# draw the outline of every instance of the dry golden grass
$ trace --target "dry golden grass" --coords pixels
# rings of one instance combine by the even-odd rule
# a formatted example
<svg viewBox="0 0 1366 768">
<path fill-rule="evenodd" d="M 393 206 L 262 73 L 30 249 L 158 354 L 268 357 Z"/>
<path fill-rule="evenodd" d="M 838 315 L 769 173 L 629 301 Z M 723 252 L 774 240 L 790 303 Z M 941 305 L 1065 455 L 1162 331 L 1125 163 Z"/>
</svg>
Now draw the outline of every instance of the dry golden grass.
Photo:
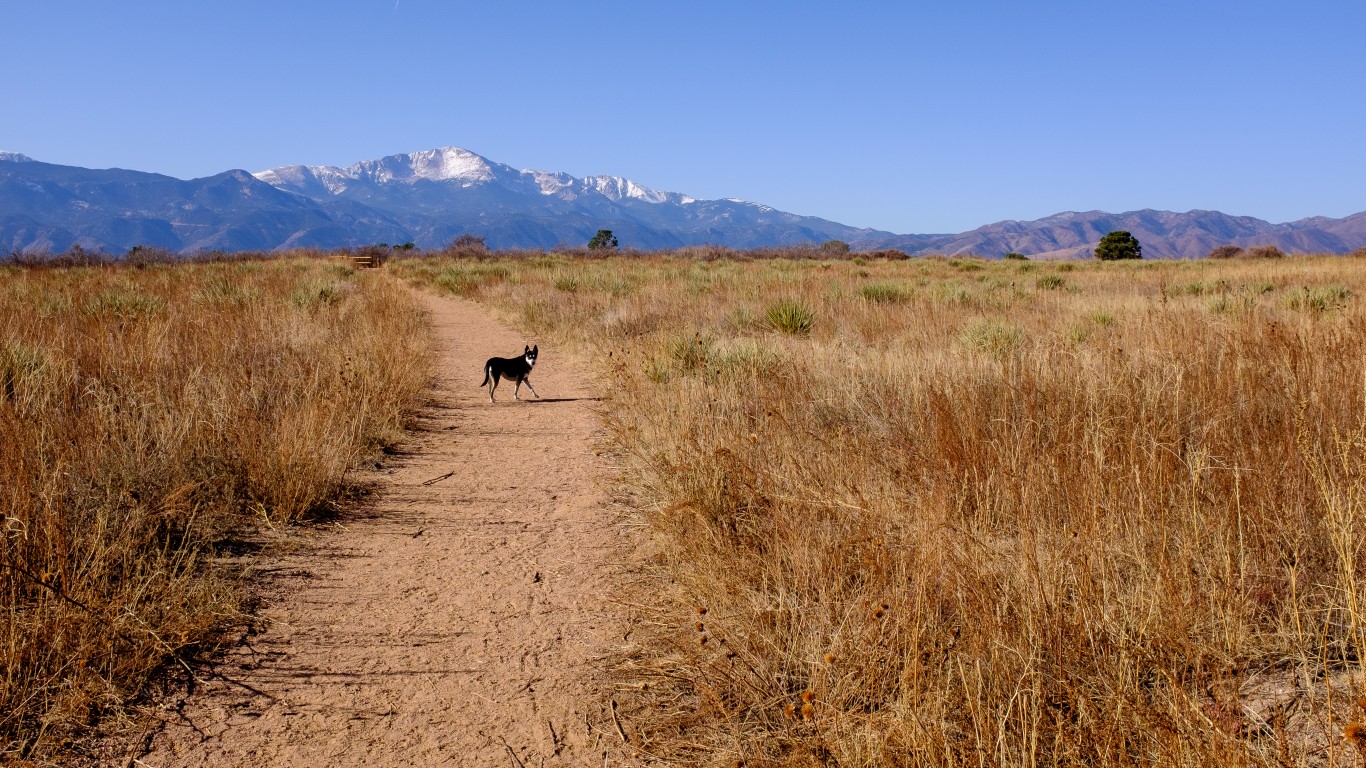
<svg viewBox="0 0 1366 768">
<path fill-rule="evenodd" d="M 231 572 L 213 563 L 255 526 L 293 521 L 325 509 L 346 490 L 346 473 L 361 457 L 396 439 L 427 378 L 424 322 L 406 290 L 381 273 L 356 273 L 339 262 L 280 260 L 232 264 L 154 265 L 141 269 L 100 266 L 63 269 L 1 268 L 0 281 L 0 760 L 47 756 L 138 693 L 155 670 L 189 657 L 238 619 L 243 590 Z"/>
<path fill-rule="evenodd" d="M 1353 259 L 1319 258 L 1180 263 L 1068 264 L 930 259 L 895 262 L 638 258 L 419 261 L 397 265 L 407 274 L 498 307 L 541 336 L 594 352 L 610 385 L 605 412 L 624 457 L 629 482 L 659 544 L 645 624 L 656 628 L 621 663 L 621 716 L 648 755 L 682 765 L 1066 765 L 1070 766 L 1351 765 L 1358 759 L 1344 728 L 1360 719 L 1366 526 L 1366 267 Z"/>
</svg>

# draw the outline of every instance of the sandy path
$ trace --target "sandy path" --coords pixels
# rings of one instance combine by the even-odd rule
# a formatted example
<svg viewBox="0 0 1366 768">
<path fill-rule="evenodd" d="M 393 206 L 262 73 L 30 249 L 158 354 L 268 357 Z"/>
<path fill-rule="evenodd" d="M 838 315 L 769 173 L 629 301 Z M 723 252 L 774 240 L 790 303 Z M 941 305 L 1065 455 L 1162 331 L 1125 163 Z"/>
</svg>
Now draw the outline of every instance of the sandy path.
<svg viewBox="0 0 1366 768">
<path fill-rule="evenodd" d="M 515 766 L 620 764 L 621 742 L 601 705 L 599 659 L 624 637 L 623 620 L 604 604 L 610 579 L 631 548 L 602 488 L 603 462 L 593 451 L 601 434 L 586 374 L 574 361 L 544 346 L 531 381 L 544 400 L 513 401 L 511 386 L 499 387 L 497 406 L 477 386 L 486 357 L 514 355 L 525 340 L 467 301 L 423 296 L 434 322 L 439 358 L 436 400 L 401 456 L 388 458 L 374 475 L 381 490 L 363 511 L 342 517 L 341 526 L 279 564 L 287 575 L 263 615 L 269 626 L 230 654 L 179 708 L 168 708 L 135 764 L 160 768 L 176 766 Z"/>
</svg>

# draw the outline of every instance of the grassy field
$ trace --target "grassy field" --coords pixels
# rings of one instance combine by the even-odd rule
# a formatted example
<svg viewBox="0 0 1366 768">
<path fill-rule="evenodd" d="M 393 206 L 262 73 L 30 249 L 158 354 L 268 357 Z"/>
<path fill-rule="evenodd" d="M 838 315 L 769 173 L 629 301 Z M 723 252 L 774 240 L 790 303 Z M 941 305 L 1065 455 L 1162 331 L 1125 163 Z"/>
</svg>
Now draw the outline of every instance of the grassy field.
<svg viewBox="0 0 1366 768">
<path fill-rule="evenodd" d="M 646 618 L 620 663 L 618 696 L 624 726 L 660 762 L 688 765 L 1103 766 L 1358 765 L 1366 735 L 1360 651 L 1366 631 L 1366 487 L 1366 259 L 1316 258 L 1112 264 L 922 259 L 905 261 L 717 260 L 653 257 L 590 259 L 542 255 L 510 259 L 440 259 L 395 263 L 391 270 L 495 307 L 547 344 L 572 345 L 594 356 L 609 398 L 602 407 L 622 455 L 630 494 L 648 518 L 656 549 L 640 593 L 623 594 Z"/>
<path fill-rule="evenodd" d="M 253 530 L 327 513 L 348 491 L 347 468 L 394 439 L 427 379 L 423 321 L 399 280 L 428 284 L 485 303 L 548 345 L 574 346 L 595 360 L 628 497 L 647 517 L 653 549 L 640 583 L 618 595 L 643 618 L 617 663 L 619 713 L 632 742 L 660 763 L 690 765 L 1358 766 L 1366 744 L 1366 679 L 1359 654 L 1365 640 L 1366 260 L 1331 257 L 1119 264 L 921 259 L 900 261 L 718 258 L 698 252 L 596 259 L 555 254 L 411 259 L 361 273 L 328 259 L 0 270 L 0 760 L 49 755 L 140 692 L 151 674 L 193 656 L 239 619 L 245 589 L 226 562 Z"/>
<path fill-rule="evenodd" d="M 350 490 L 346 472 L 362 457 L 397 439 L 427 380 L 425 327 L 408 291 L 382 273 L 356 273 L 339 261 L 286 259 L 178 266 L 42 268 L 0 267 L 0 762 L 71 752 L 70 740 L 117 715 L 157 671 L 191 658 L 240 620 L 244 587 L 225 561 L 258 529 L 323 514 Z"/>
</svg>

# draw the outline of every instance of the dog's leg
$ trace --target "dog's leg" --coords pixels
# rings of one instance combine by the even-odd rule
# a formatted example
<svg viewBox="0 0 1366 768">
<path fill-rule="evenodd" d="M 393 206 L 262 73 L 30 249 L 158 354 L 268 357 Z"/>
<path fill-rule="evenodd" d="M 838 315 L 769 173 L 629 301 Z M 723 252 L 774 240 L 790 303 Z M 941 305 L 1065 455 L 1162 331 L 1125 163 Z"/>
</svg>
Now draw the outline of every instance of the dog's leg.
<svg viewBox="0 0 1366 768">
<path fill-rule="evenodd" d="M 536 392 L 529 379 L 523 379 L 522 382 L 526 384 L 530 390 L 533 395 L 539 400 L 539 396 Z"/>
<path fill-rule="evenodd" d="M 490 386 L 489 393 L 491 403 L 497 403 L 494 397 L 494 393 L 499 382 L 499 376 L 496 372 L 492 372 L 492 382 Z"/>
</svg>

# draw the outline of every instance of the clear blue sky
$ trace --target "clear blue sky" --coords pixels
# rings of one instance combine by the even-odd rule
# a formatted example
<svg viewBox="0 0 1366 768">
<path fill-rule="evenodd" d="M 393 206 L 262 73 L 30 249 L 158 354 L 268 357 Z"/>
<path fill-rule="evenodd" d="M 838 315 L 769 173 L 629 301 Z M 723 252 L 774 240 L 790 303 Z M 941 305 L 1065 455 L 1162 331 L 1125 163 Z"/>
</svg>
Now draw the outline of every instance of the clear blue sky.
<svg viewBox="0 0 1366 768">
<path fill-rule="evenodd" d="M 1281 222 L 1311 215 L 1343 216 L 1366 209 L 1366 1 L 1100 2 L 654 2 L 440 2 L 436 0 L 0 0 L 0 148 L 58 164 L 138 169 L 191 179 L 238 167 L 256 171 L 291 163 L 344 165 L 397 153 L 455 144 L 514 167 L 626 176 L 644 185 L 703 198 L 737 197 L 804 214 L 903 233 L 955 232 L 1004 219 L 1033 219 L 1064 210 L 1214 209 Z"/>
</svg>

